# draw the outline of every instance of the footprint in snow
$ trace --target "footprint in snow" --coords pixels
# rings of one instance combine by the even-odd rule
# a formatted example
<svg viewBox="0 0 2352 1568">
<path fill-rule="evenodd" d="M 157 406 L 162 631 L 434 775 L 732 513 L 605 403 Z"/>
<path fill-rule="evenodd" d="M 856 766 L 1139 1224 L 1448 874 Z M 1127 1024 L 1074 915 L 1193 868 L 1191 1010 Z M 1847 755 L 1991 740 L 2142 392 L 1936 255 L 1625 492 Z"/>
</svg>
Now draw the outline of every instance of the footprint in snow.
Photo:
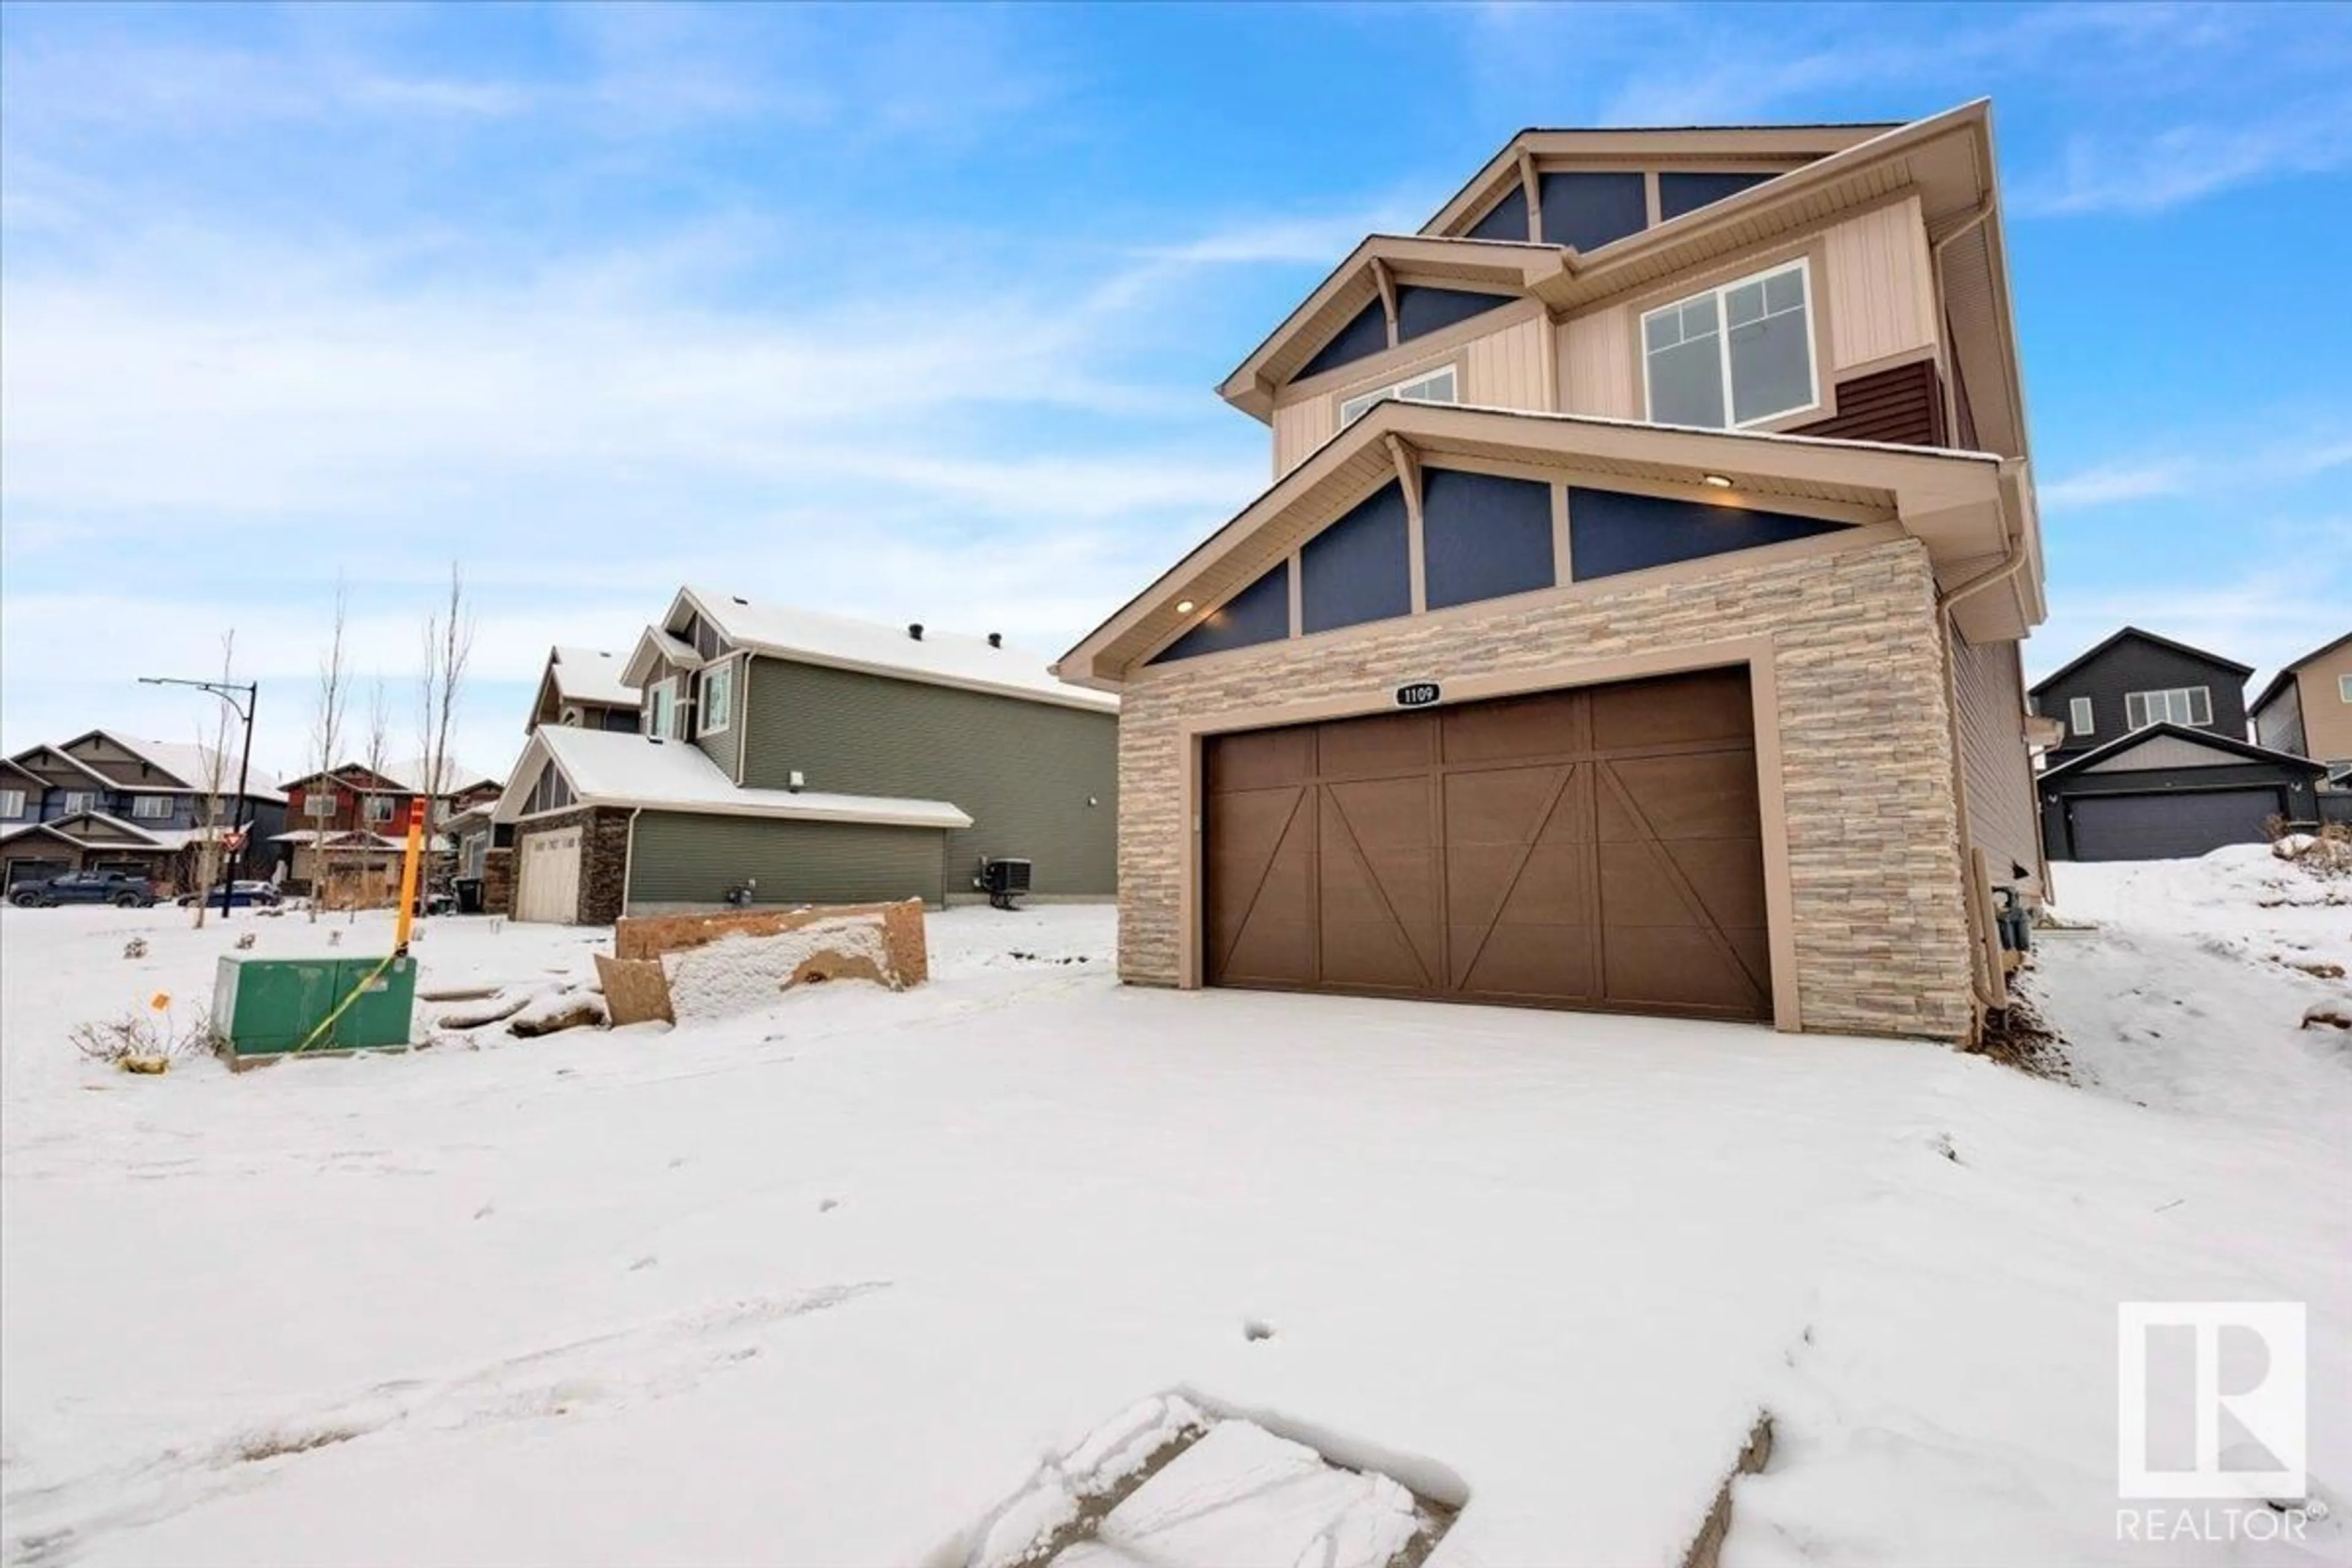
<svg viewBox="0 0 2352 1568">
<path fill-rule="evenodd" d="M 638 1259 L 629 1265 L 628 1271 L 633 1272 L 644 1271 L 657 1266 L 659 1258 L 655 1255 L 648 1255 Z"/>
<path fill-rule="evenodd" d="M 1276 1331 L 1271 1325 L 1261 1320 L 1252 1318 L 1243 1320 L 1242 1330 L 1245 1340 L 1254 1342 L 1266 1341 L 1275 1337 Z"/>
</svg>

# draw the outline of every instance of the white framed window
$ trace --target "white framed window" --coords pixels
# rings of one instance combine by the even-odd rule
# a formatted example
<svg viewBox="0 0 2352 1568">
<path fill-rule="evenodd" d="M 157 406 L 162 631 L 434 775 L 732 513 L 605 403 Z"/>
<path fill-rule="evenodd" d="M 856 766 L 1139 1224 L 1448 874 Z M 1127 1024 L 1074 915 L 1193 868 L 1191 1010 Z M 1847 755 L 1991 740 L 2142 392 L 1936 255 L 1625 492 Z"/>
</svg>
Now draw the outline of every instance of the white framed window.
<svg viewBox="0 0 2352 1568">
<path fill-rule="evenodd" d="M 308 817 L 319 819 L 331 818 L 336 813 L 336 796 L 331 793 L 306 793 L 303 799 L 302 815 Z"/>
<path fill-rule="evenodd" d="M 2087 697 L 2077 697 L 2070 700 L 2068 727 L 2074 735 L 2087 736 L 2095 733 L 2095 719 L 2093 700 Z"/>
<path fill-rule="evenodd" d="M 1417 403 L 1451 405 L 1460 402 L 1455 367 L 1450 364 L 1409 379 L 1351 395 L 1339 404 L 1339 424 L 1343 429 L 1382 401 L 1391 400 Z"/>
<path fill-rule="evenodd" d="M 700 677 L 698 720 L 701 732 L 706 734 L 726 731 L 731 721 L 732 690 L 735 663 L 730 660 L 706 669 Z"/>
<path fill-rule="evenodd" d="M 396 797 L 388 795 L 372 794 L 364 798 L 364 816 L 367 823 L 379 825 L 391 822 L 394 817 L 396 807 Z"/>
<path fill-rule="evenodd" d="M 2352 704 L 2352 672 L 2338 676 L 2339 699 L 2343 703 Z"/>
<path fill-rule="evenodd" d="M 1809 264 L 1802 258 L 1643 313 L 1642 321 L 1648 417 L 1652 422 L 1717 428 L 1745 426 L 1814 406 L 1820 402 L 1811 308 Z"/>
<path fill-rule="evenodd" d="M 131 797 L 131 816 L 135 819 L 150 820 L 167 818 L 172 815 L 172 796 L 159 795 L 136 795 Z"/>
<path fill-rule="evenodd" d="M 2133 692 L 2126 694 L 2126 715 L 2128 727 L 2134 730 L 2166 721 L 2185 726 L 2210 726 L 2212 718 L 2209 687 L 2199 687 Z"/>
<path fill-rule="evenodd" d="M 63 797 L 64 815 L 71 815 L 93 811 L 96 806 L 96 797 L 94 792 L 83 791 L 68 791 Z"/>
<path fill-rule="evenodd" d="M 26 813 L 26 793 L 20 789 L 0 790 L 0 818 L 16 818 L 23 816 Z"/>
<path fill-rule="evenodd" d="M 665 739 L 673 737 L 677 721 L 675 677 L 650 685 L 646 691 L 646 732 L 653 737 Z"/>
</svg>

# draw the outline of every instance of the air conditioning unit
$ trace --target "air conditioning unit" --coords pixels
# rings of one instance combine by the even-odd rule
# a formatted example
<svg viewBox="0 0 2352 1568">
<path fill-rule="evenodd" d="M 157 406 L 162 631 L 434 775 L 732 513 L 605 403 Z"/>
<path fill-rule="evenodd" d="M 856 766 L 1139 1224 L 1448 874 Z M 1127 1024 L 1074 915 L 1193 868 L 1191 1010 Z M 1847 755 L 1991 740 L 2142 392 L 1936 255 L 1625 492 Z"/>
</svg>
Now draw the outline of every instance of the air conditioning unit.
<svg viewBox="0 0 2352 1568">
<path fill-rule="evenodd" d="M 982 858 L 980 873 L 974 879 L 974 887 L 987 893 L 990 904 L 996 909 L 1010 910 L 1017 908 L 1017 900 L 1030 891 L 1032 878 L 1032 862 L 1027 858 Z"/>
</svg>

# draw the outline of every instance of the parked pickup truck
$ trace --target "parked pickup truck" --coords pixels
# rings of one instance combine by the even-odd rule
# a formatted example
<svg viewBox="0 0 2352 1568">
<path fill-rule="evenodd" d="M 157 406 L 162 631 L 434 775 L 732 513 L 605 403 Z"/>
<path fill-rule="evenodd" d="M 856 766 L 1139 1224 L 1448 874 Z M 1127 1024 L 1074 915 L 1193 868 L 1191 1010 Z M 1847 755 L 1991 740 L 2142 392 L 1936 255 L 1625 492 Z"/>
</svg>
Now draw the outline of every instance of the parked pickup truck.
<svg viewBox="0 0 2352 1568">
<path fill-rule="evenodd" d="M 9 890 L 9 901 L 19 908 L 52 907 L 70 903 L 105 903 L 125 908 L 153 906 L 161 896 L 152 882 L 143 876 L 110 871 L 79 871 L 44 880 L 21 883 Z"/>
</svg>

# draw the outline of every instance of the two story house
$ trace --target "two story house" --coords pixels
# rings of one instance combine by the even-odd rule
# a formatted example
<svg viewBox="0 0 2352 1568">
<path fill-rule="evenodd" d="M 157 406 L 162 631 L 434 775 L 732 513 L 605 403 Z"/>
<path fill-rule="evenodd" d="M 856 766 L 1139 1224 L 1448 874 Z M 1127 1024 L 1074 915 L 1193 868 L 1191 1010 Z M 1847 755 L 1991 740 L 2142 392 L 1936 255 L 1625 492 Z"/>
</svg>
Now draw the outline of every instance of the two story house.
<svg viewBox="0 0 2352 1568">
<path fill-rule="evenodd" d="M 1995 890 L 2032 897 L 2042 872 L 2019 643 L 2044 616 L 2042 559 L 1988 105 L 1979 102 L 1909 124 L 1520 132 L 1414 234 L 1368 237 L 1232 373 L 1222 395 L 1270 429 L 1274 484 L 1061 658 L 1062 679 L 1121 697 L 1120 972 L 1134 984 L 1238 985 L 1774 1021 L 1781 1028 L 1969 1038 L 2007 998 Z"/>
<path fill-rule="evenodd" d="M 719 907 L 731 896 L 758 904 L 852 902 L 919 897 L 934 906 L 973 896 L 981 867 L 991 858 L 1027 859 L 1037 898 L 1108 899 L 1116 888 L 1118 700 L 1056 682 L 1042 658 L 1005 646 L 1002 637 L 946 634 L 922 625 L 882 626 L 689 585 L 641 636 L 618 679 L 641 694 L 638 728 L 631 732 L 537 723 L 493 816 L 512 832 L 517 918 L 604 924 L 623 914 Z"/>
<path fill-rule="evenodd" d="M 221 759 L 205 745 L 144 741 L 101 728 L 59 744 L 37 745 L 0 763 L 0 874 L 7 886 L 83 869 L 121 869 L 145 875 L 166 886 L 190 885 L 197 875 L 200 843 L 227 831 L 234 847 L 273 833 L 282 825 L 286 797 L 265 781 L 247 780 L 243 811 L 236 810 L 236 758 Z"/>
<path fill-rule="evenodd" d="M 354 762 L 298 778 L 286 784 L 288 827 L 271 839 L 287 885 L 298 890 L 372 905 L 396 897 L 409 801 L 424 794 L 428 764 L 421 758 L 385 764 L 380 771 Z M 443 758 L 440 788 L 434 790 L 434 821 L 444 826 L 459 814 L 496 800 L 503 782 L 455 757 Z M 450 844 L 437 831 L 431 847 L 446 851 Z"/>
<path fill-rule="evenodd" d="M 2052 860 L 2136 860 L 2199 856 L 2227 844 L 2263 842 L 2268 823 L 2307 821 L 2314 816 L 2314 785 L 2326 770 L 2307 759 L 2250 742 L 2243 688 L 2252 668 L 2137 627 L 2126 626 L 2033 686 L 2030 693 L 2038 712 L 2064 728 L 2037 780 L 2044 849 Z"/>
<path fill-rule="evenodd" d="M 2283 667 L 2250 706 L 2255 741 L 2268 749 L 2322 762 L 2329 772 L 2322 788 L 2325 807 L 2345 806 L 2323 812 L 2329 821 L 2352 820 L 2352 806 L 2342 799 L 2352 795 L 2352 631 Z"/>
</svg>

